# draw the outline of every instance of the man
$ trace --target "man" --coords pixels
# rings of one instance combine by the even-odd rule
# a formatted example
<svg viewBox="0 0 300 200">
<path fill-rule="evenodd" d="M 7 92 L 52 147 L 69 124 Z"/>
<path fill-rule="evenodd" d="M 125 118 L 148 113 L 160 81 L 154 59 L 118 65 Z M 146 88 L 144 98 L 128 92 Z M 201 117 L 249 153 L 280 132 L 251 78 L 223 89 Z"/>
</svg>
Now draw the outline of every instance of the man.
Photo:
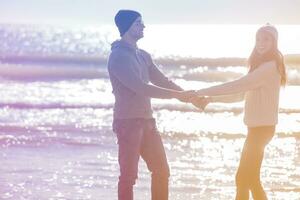
<svg viewBox="0 0 300 200">
<path fill-rule="evenodd" d="M 145 27 L 142 20 L 141 14 L 132 10 L 120 10 L 115 17 L 115 23 L 120 33 L 121 39 L 112 44 L 112 51 L 109 57 L 108 64 L 108 69 L 115 99 L 113 118 L 113 130 L 116 134 L 118 139 L 119 151 L 118 157 L 120 168 L 120 173 L 118 187 L 118 200 L 133 200 L 133 186 L 137 178 L 139 157 L 141 156 L 145 161 L 149 170 L 152 174 L 151 188 L 152 200 L 168 200 L 168 186 L 169 168 L 161 138 L 156 128 L 155 118 L 153 120 L 150 98 L 160 98 L 165 99 L 176 98 L 182 101 L 186 102 L 195 97 L 194 93 L 185 92 L 177 85 L 164 76 L 158 69 L 147 52 L 137 47 L 137 41 L 143 37 L 143 31 Z M 150 86 L 149 82 L 154 84 Z"/>
</svg>

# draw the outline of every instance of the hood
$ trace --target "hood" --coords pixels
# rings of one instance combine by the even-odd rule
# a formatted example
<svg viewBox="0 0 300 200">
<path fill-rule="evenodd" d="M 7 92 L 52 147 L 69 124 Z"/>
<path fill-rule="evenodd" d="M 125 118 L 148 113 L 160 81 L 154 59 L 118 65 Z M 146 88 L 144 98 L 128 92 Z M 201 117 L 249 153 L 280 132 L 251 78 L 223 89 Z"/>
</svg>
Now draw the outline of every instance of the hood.
<svg viewBox="0 0 300 200">
<path fill-rule="evenodd" d="M 137 46 L 134 46 L 126 42 L 119 40 L 114 41 L 111 45 L 111 50 L 113 51 L 118 49 L 122 49 L 131 51 L 135 51 L 137 50 Z"/>
</svg>

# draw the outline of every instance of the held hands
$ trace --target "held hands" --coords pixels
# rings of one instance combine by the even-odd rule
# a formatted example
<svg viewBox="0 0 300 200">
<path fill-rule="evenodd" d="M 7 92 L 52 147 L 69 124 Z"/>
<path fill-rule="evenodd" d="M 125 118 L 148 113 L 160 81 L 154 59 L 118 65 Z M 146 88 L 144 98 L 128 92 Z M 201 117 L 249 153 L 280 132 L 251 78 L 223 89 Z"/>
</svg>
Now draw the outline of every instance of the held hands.
<svg viewBox="0 0 300 200">
<path fill-rule="evenodd" d="M 190 102 L 196 107 L 200 109 L 202 111 L 204 111 L 206 106 L 210 103 L 208 102 L 210 102 L 208 97 L 194 97 L 196 98 L 192 98 Z"/>
<path fill-rule="evenodd" d="M 183 102 L 189 103 L 192 103 L 194 106 L 198 108 L 202 111 L 203 111 L 209 102 L 209 98 L 203 97 L 199 97 L 197 94 L 197 92 L 193 90 L 188 90 L 190 91 L 183 91 L 177 92 L 176 96 L 174 97 Z"/>
</svg>

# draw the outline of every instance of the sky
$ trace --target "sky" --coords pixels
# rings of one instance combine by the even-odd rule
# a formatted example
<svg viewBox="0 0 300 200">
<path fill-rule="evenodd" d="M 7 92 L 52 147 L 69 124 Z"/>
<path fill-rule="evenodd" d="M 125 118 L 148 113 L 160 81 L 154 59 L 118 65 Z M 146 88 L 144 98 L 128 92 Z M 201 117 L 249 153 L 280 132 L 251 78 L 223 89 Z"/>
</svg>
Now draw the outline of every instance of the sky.
<svg viewBox="0 0 300 200">
<path fill-rule="evenodd" d="M 141 13 L 146 24 L 240 24 L 263 24 L 267 22 L 274 24 L 300 24 L 300 0 L 205 0 L 187 0 L 183 1 L 169 0 L 150 0 L 146 1 L 138 0 L 125 1 L 107 0 L 16 0 L 0 0 L 0 23 L 20 23 L 43 24 L 87 25 L 92 25 L 113 24 L 113 18 L 116 12 L 120 9 L 132 9 L 137 10 Z"/>
</svg>

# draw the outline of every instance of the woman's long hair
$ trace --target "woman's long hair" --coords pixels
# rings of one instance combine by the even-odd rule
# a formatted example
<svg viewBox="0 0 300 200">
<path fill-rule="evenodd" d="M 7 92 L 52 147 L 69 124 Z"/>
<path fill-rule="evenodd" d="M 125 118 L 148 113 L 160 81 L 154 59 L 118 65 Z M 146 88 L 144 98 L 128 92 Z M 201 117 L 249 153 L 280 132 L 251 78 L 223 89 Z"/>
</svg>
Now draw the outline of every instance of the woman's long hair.
<svg viewBox="0 0 300 200">
<path fill-rule="evenodd" d="M 270 51 L 262 55 L 258 54 L 255 49 L 255 46 L 248 60 L 249 69 L 249 73 L 256 69 L 258 66 L 265 62 L 271 61 L 273 60 L 276 62 L 278 70 L 280 74 L 281 78 L 281 85 L 284 86 L 286 85 L 287 80 L 286 76 L 286 72 L 284 60 L 284 56 L 282 54 L 278 49 L 277 41 L 272 37 L 273 43 L 273 45 Z"/>
</svg>

